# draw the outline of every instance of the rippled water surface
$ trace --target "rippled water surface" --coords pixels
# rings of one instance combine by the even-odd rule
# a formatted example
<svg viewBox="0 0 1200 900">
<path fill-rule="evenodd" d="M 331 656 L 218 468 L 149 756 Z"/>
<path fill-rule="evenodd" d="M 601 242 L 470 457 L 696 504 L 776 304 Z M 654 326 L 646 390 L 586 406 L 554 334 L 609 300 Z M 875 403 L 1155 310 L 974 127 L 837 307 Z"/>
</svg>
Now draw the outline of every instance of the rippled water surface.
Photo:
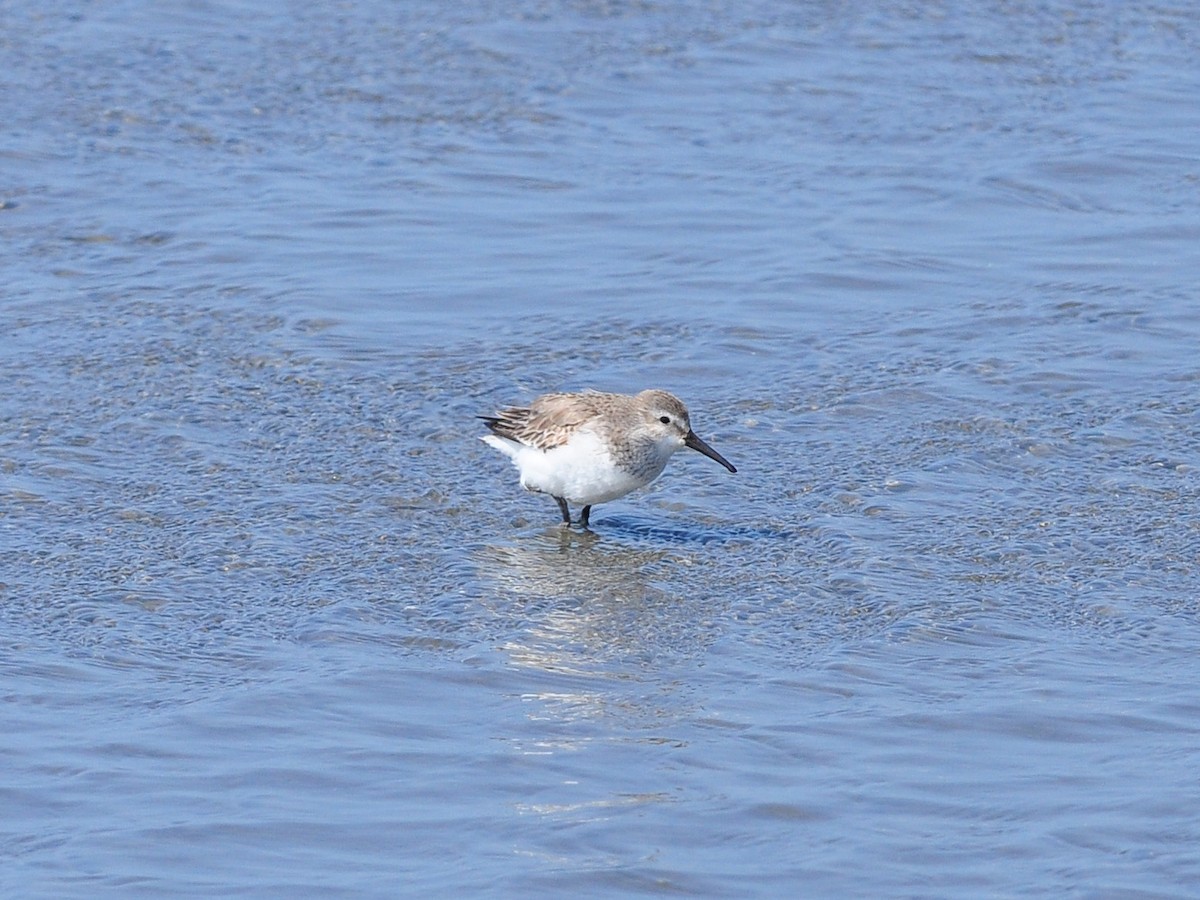
<svg viewBox="0 0 1200 900">
<path fill-rule="evenodd" d="M 1185 5 L 1094 3 L 903 4 L 588 2 L 277 4 L 248 1 L 159 5 L 13 2 L 0 9 L 0 263 L 0 715 L 0 888 L 6 896 L 967 896 L 1188 897 L 1200 892 L 1199 502 L 1200 14 Z M 550 389 L 673 389 L 689 403 L 695 429 L 740 470 L 681 453 L 652 488 L 595 509 L 592 532 L 560 528 L 552 501 L 520 491 L 509 463 L 479 441 L 477 415 Z"/>
</svg>

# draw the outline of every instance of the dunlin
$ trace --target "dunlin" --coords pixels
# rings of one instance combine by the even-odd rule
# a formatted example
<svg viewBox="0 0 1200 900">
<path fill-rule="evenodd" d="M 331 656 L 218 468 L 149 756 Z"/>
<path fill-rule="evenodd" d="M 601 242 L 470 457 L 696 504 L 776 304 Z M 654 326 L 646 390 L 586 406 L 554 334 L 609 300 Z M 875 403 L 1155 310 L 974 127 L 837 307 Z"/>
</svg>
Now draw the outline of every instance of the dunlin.
<svg viewBox="0 0 1200 900">
<path fill-rule="evenodd" d="M 602 392 L 553 393 L 540 396 L 526 407 L 507 407 L 492 416 L 481 416 L 492 433 L 480 439 L 509 456 L 520 473 L 520 483 L 527 490 L 549 494 L 557 501 L 564 523 L 571 524 L 569 502 L 583 505 L 579 524 L 587 528 L 592 505 L 618 498 L 657 479 L 671 456 L 686 445 L 736 473 L 736 468 L 692 431 L 687 408 L 673 395 L 663 390 L 646 390 L 634 396 Z"/>
</svg>

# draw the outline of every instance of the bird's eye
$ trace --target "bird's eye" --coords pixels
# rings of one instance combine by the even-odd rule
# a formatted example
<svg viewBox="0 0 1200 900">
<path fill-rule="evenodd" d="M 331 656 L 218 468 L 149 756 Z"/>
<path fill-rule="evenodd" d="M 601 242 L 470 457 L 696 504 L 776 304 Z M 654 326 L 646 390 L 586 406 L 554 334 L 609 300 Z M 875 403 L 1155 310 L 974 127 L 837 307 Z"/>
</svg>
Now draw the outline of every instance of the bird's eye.
<svg viewBox="0 0 1200 900">
<path fill-rule="evenodd" d="M 659 421 L 664 424 L 670 424 L 670 417 L 665 415 L 659 417 Z"/>
</svg>

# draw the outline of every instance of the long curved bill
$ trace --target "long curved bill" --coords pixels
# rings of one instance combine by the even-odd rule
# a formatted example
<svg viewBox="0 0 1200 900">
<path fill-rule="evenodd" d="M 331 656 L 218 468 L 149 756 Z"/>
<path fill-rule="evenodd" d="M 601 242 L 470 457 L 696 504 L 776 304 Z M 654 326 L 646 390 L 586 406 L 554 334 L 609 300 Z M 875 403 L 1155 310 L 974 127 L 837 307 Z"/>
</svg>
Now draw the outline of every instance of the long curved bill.
<svg viewBox="0 0 1200 900">
<path fill-rule="evenodd" d="M 737 469 L 721 455 L 695 434 L 690 429 L 684 440 L 684 445 L 697 451 L 722 465 L 732 473 L 736 473 Z"/>
</svg>

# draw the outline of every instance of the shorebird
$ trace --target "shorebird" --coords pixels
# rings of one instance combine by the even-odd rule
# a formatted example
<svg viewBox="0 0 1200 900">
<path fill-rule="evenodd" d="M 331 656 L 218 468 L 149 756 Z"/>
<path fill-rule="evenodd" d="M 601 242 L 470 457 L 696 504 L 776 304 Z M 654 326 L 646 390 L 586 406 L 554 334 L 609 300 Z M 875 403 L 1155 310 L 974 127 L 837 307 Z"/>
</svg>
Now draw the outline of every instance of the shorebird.
<svg viewBox="0 0 1200 900">
<path fill-rule="evenodd" d="M 692 448 L 736 473 L 736 468 L 692 431 L 688 411 L 678 398 L 664 390 L 646 390 L 636 395 L 595 392 L 545 394 L 524 407 L 505 407 L 492 416 L 480 416 L 492 433 L 480 438 L 509 457 L 520 472 L 520 484 L 527 490 L 549 494 L 557 501 L 564 523 L 571 524 L 569 503 L 583 504 L 579 525 L 587 528 L 592 505 L 617 499 L 655 480 L 662 472 L 671 456 L 682 447 Z"/>
</svg>

